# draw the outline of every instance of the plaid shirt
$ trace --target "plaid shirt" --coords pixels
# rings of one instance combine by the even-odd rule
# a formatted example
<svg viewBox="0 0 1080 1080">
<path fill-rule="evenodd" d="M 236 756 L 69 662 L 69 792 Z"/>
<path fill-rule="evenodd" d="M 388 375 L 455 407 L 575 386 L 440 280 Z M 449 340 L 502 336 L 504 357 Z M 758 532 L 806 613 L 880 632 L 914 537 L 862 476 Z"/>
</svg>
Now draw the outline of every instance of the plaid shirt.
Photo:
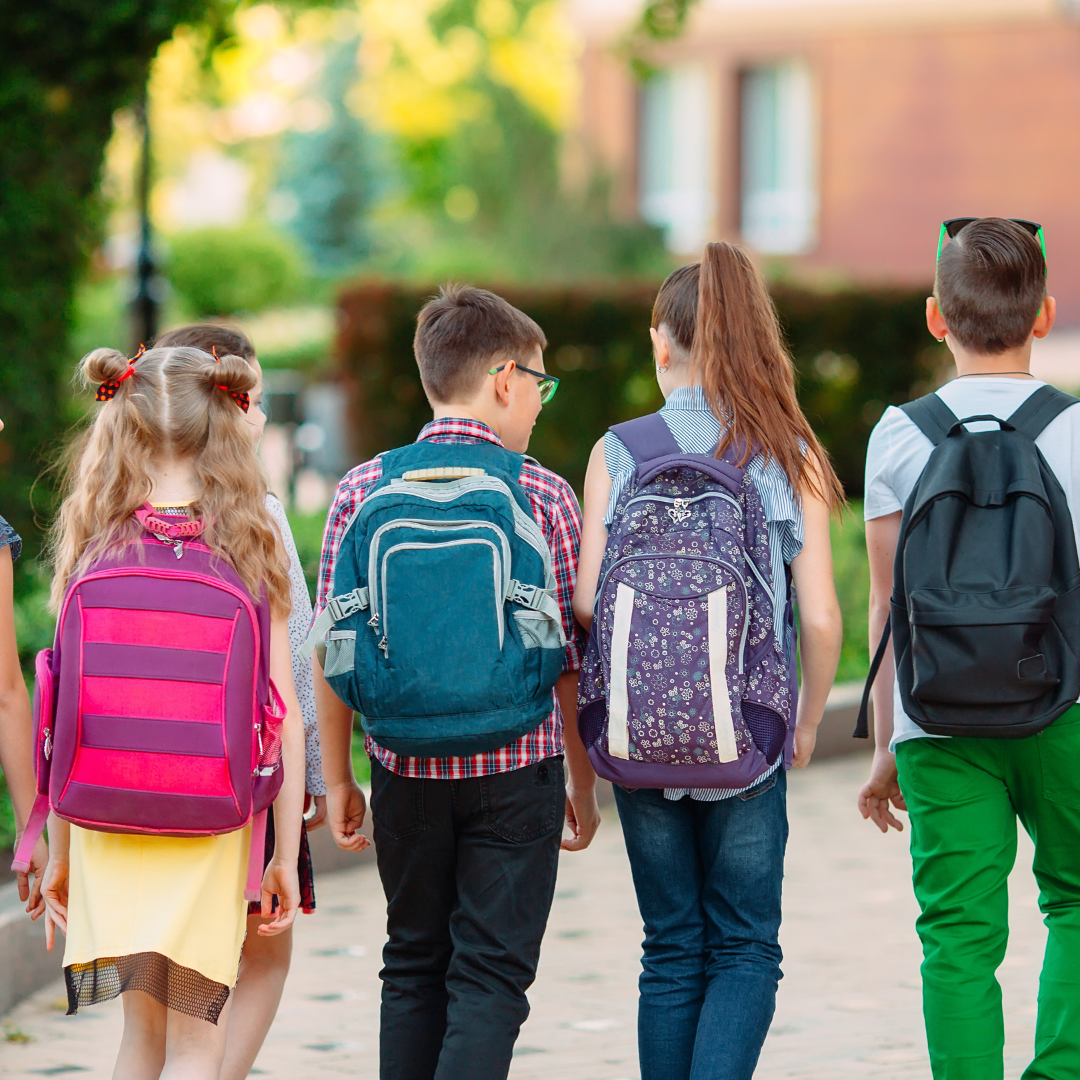
<svg viewBox="0 0 1080 1080">
<path fill-rule="evenodd" d="M 567 643 L 564 671 L 576 671 L 581 667 L 582 649 L 571 606 L 580 544 L 581 518 L 576 495 L 565 480 L 527 457 L 518 478 L 551 550 L 558 600 Z M 402 757 L 385 750 L 368 737 L 365 741 L 366 751 L 388 770 L 408 777 L 432 779 L 462 779 L 515 770 L 563 752 L 562 718 L 557 698 L 553 695 L 554 709 L 538 728 L 504 747 L 469 757 L 431 758 Z M 376 458 L 349 471 L 339 483 L 328 516 L 323 542 L 314 616 L 318 617 L 329 597 L 336 560 L 346 528 L 366 496 L 382 476 L 381 458 Z M 502 445 L 497 435 L 486 425 L 475 420 L 446 418 L 428 423 L 416 439 L 444 443 L 468 443 L 489 442 Z"/>
</svg>

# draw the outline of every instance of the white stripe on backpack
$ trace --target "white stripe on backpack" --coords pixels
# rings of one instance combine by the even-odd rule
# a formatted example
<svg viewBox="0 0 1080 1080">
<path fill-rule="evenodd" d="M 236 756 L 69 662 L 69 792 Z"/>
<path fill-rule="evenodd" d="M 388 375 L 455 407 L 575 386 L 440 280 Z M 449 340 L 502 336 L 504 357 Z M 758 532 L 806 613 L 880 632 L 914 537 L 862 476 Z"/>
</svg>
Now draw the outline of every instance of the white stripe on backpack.
<svg viewBox="0 0 1080 1080">
<path fill-rule="evenodd" d="M 611 655 L 611 687 L 609 707 L 608 752 L 613 758 L 629 759 L 629 732 L 628 719 L 629 709 L 627 675 L 630 629 L 633 613 L 635 591 L 620 581 L 617 588 Z"/>
<path fill-rule="evenodd" d="M 725 671 L 727 663 L 727 587 L 708 593 L 708 639 L 710 683 L 718 759 L 722 763 L 737 760 L 738 756 Z"/>
</svg>

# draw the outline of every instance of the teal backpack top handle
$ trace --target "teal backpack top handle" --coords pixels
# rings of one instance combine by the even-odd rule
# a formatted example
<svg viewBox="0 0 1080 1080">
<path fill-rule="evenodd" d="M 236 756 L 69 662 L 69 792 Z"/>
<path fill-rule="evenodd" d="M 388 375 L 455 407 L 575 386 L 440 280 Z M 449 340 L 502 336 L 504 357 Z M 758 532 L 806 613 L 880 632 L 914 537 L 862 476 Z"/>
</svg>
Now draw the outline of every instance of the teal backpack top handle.
<svg viewBox="0 0 1080 1080">
<path fill-rule="evenodd" d="M 320 642 L 326 642 L 324 673 L 335 694 L 362 714 L 365 731 L 382 747 L 404 756 L 460 756 L 496 749 L 536 728 L 554 708 L 552 689 L 562 671 L 566 643 L 555 592 L 551 555 L 518 479 L 524 456 L 491 444 L 421 442 L 383 455 L 383 476 L 367 496 L 343 536 L 334 574 L 333 596 L 315 624 L 303 651 L 308 656 Z"/>
</svg>

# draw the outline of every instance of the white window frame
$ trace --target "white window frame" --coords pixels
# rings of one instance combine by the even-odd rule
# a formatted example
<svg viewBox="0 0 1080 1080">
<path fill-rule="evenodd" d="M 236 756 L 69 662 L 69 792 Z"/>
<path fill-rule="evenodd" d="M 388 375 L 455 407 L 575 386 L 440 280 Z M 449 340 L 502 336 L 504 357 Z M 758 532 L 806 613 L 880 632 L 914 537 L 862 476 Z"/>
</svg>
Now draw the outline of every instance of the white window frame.
<svg viewBox="0 0 1080 1080">
<path fill-rule="evenodd" d="M 810 66 L 801 59 L 778 61 L 744 68 L 740 82 L 740 194 L 741 234 L 746 244 L 765 254 L 803 254 L 812 249 L 817 241 L 819 200 L 818 191 L 818 131 L 815 86 Z"/>
<path fill-rule="evenodd" d="M 641 87 L 638 129 L 639 211 L 643 219 L 664 229 L 666 246 L 676 254 L 697 253 L 706 242 L 715 214 L 713 175 L 716 121 L 712 81 L 704 63 L 684 63 L 658 71 Z"/>
</svg>

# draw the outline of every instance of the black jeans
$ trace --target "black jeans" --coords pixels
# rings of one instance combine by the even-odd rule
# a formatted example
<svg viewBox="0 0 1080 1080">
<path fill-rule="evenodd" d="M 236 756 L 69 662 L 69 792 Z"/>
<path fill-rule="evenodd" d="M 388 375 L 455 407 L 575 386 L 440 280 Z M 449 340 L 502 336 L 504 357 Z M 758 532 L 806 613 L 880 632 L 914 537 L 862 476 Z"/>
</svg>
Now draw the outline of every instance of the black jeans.
<svg viewBox="0 0 1080 1080">
<path fill-rule="evenodd" d="M 530 1012 L 525 992 L 533 982 L 554 891 L 565 799 L 562 756 L 511 772 L 464 780 L 422 780 L 398 776 L 372 760 L 372 809 L 378 866 L 388 905 L 388 941 L 383 952 L 380 1058 L 380 1080 L 506 1080 L 518 1031 Z"/>
</svg>

